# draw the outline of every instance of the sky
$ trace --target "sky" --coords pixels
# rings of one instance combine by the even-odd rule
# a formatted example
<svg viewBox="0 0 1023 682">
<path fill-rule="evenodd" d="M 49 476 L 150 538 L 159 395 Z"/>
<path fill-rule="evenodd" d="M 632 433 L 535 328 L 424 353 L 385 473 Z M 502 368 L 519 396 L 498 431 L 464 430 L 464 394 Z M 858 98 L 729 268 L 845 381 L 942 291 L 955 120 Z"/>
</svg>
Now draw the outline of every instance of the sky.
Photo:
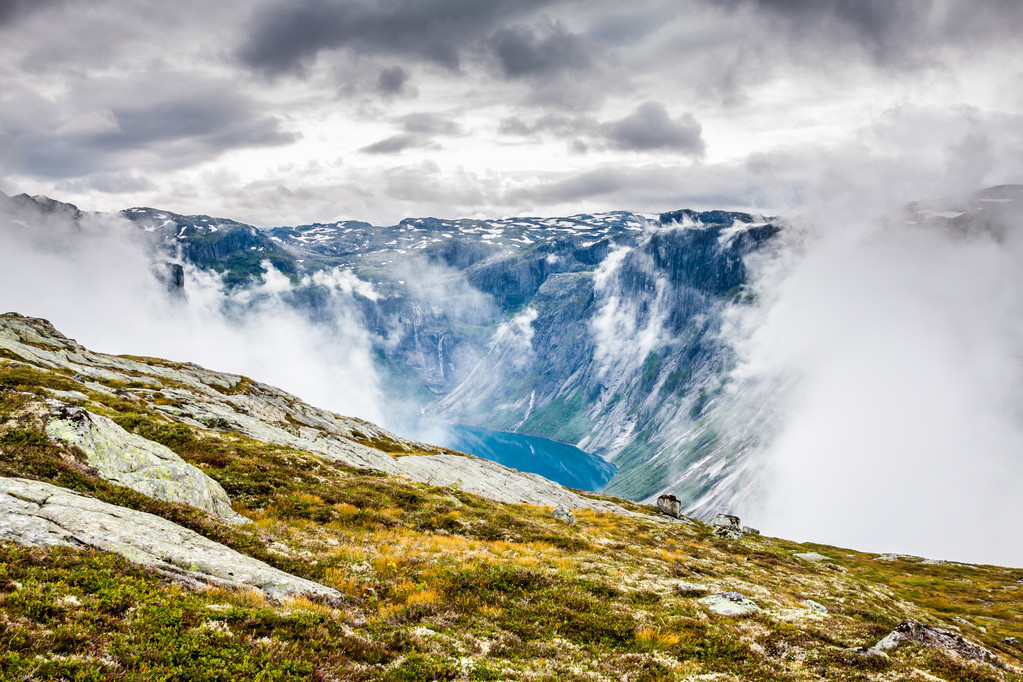
<svg viewBox="0 0 1023 682">
<path fill-rule="evenodd" d="M 242 0 L 158 2 L 151 0 L 0 0 L 0 191 L 48 195 L 95 211 L 142 205 L 229 217 L 264 227 L 354 217 L 386 225 L 408 216 L 554 215 L 615 209 L 657 211 L 686 207 L 811 212 L 841 187 L 888 202 L 1018 180 L 1023 170 L 1023 50 L 1018 49 L 1023 3 L 1011 0 L 639 0 L 626 4 L 601 0 Z"/>
</svg>

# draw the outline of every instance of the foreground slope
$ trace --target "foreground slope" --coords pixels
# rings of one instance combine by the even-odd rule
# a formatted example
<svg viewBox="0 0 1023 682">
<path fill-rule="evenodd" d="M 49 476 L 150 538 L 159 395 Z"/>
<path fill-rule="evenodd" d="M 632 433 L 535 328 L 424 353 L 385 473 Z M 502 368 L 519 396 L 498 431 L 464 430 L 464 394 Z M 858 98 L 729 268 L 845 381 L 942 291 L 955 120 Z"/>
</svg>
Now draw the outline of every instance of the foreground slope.
<svg viewBox="0 0 1023 682">
<path fill-rule="evenodd" d="M 670 680 L 675 679 L 1020 679 L 1023 571 L 873 554 L 757 536 L 723 540 L 702 523 L 686 524 L 630 503 L 597 499 L 453 453 L 397 438 L 369 424 L 331 414 L 255 381 L 161 360 L 107 356 L 86 350 L 41 321 L 7 314 L 0 326 L 0 515 L 56 520 L 76 541 L 41 542 L 0 521 L 0 624 L 6 646 L 0 652 L 0 677 L 26 679 L 510 679 Z M 162 494 L 164 489 L 121 473 L 160 449 L 164 447 L 224 491 L 233 510 Z M 157 564 L 123 546 L 155 541 L 145 529 L 159 526 L 249 564 L 275 580 L 216 574 L 189 545 Z M 121 439 L 123 460 L 114 468 L 93 466 L 98 449 L 81 447 L 48 425 L 76 411 L 88 412 L 110 440 Z M 138 528 L 137 538 L 117 538 L 123 526 L 76 531 L 87 519 L 46 507 L 99 511 Z M 534 495 L 536 504 L 509 504 L 467 490 L 464 478 L 476 478 L 479 492 L 507 498 L 504 482 L 519 486 L 513 496 Z M 549 511 L 557 503 L 575 508 L 575 524 L 558 521 Z M 204 480 L 175 463 L 173 476 Z"/>
</svg>

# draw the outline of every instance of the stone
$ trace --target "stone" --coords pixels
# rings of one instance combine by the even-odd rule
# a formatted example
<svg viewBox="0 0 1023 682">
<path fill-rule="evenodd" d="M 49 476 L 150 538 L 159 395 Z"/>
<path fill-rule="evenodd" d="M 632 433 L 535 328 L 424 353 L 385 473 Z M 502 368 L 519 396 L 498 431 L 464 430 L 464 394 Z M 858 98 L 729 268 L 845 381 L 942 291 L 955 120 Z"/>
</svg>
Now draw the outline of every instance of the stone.
<svg viewBox="0 0 1023 682">
<path fill-rule="evenodd" d="M 883 651 L 872 646 L 863 646 L 847 649 L 857 654 L 862 658 L 868 659 L 871 658 L 880 658 L 884 660 L 890 660 L 890 656 Z"/>
<path fill-rule="evenodd" d="M 1015 637 L 1005 637 L 1003 641 L 1006 645 L 1013 646 L 1018 646 L 1019 640 Z"/>
<path fill-rule="evenodd" d="M 740 528 L 744 536 L 757 536 L 761 535 L 760 530 L 745 525 Z"/>
<path fill-rule="evenodd" d="M 681 515 L 681 503 L 674 495 L 666 494 L 658 497 L 657 502 L 657 507 L 662 513 L 675 518 L 679 518 Z"/>
<path fill-rule="evenodd" d="M 576 520 L 572 510 L 564 505 L 559 505 L 553 509 L 552 516 L 559 521 L 570 524 L 574 524 Z"/>
<path fill-rule="evenodd" d="M 813 551 L 809 552 L 793 553 L 795 557 L 806 561 L 815 562 L 829 561 L 831 558 Z"/>
<path fill-rule="evenodd" d="M 719 513 L 714 518 L 712 522 L 713 532 L 715 536 L 723 539 L 736 540 L 741 540 L 743 537 L 739 517 L 727 514 Z"/>
<path fill-rule="evenodd" d="M 727 616 L 738 616 L 754 614 L 760 612 L 760 608 L 745 596 L 737 592 L 724 592 L 717 594 L 711 595 L 698 600 L 698 603 L 702 604 L 715 613 Z"/>
<path fill-rule="evenodd" d="M 834 563 L 826 562 L 821 565 L 830 570 L 842 573 L 847 573 L 848 569 L 844 567 Z"/>
<path fill-rule="evenodd" d="M 95 549 L 114 553 L 191 585 L 258 589 L 272 599 L 301 594 L 323 597 L 340 603 L 341 594 L 321 584 L 292 575 L 247 556 L 161 517 L 108 503 L 44 482 L 0 477 L 0 539 L 36 547 L 57 546 Z"/>
<path fill-rule="evenodd" d="M 45 427 L 47 435 L 56 442 L 78 447 L 86 456 L 88 465 L 103 479 L 130 488 L 155 499 L 190 505 L 234 523 L 244 523 L 249 520 L 232 510 L 229 497 L 219 484 L 200 470 L 185 461 L 167 447 L 126 431 L 110 419 L 58 401 L 48 401 L 52 416 Z"/>
<path fill-rule="evenodd" d="M 944 629 L 926 625 L 910 620 L 904 620 L 888 635 L 876 643 L 875 647 L 882 651 L 889 651 L 905 641 L 914 642 L 922 646 L 953 651 L 966 658 L 985 662 L 1000 668 L 1004 667 L 1003 663 L 989 650 L 977 644 L 970 642 L 959 635 Z"/>
<path fill-rule="evenodd" d="M 711 590 L 707 585 L 692 583 L 684 581 L 680 581 L 675 584 L 675 591 L 679 596 L 686 597 L 695 597 L 704 595 Z"/>
<path fill-rule="evenodd" d="M 802 602 L 805 607 L 812 612 L 819 614 L 824 615 L 828 614 L 828 609 L 823 605 L 813 600 L 807 599 Z"/>
</svg>

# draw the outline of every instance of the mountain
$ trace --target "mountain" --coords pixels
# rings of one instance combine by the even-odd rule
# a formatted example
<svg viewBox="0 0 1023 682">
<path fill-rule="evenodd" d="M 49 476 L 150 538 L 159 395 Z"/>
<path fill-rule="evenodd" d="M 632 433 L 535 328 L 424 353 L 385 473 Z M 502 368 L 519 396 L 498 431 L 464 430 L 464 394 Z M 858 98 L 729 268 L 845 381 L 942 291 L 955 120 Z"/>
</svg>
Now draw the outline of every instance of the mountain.
<svg viewBox="0 0 1023 682">
<path fill-rule="evenodd" d="M 328 287 L 344 285 L 356 307 L 355 322 L 367 330 L 389 411 L 396 424 L 418 416 L 547 438 L 577 446 L 614 464 L 616 472 L 603 491 L 649 504 L 665 493 L 676 495 L 687 513 L 704 519 L 753 497 L 759 476 L 756 456 L 774 429 L 770 387 L 736 386 L 731 372 L 736 358 L 722 327 L 759 297 L 750 280 L 750 268 L 773 259 L 787 224 L 781 219 L 735 212 L 679 210 L 656 215 L 621 212 L 553 218 L 519 217 L 489 220 L 418 218 L 383 227 L 353 220 L 266 229 L 203 215 L 186 216 L 150 208 L 133 208 L 120 212 L 152 246 L 157 273 L 171 289 L 188 297 L 182 265 L 218 272 L 237 291 L 252 289 L 272 267 L 291 283 L 285 298 L 293 309 L 327 327 L 353 323 L 349 316 L 339 321 Z M 983 231 L 1008 240 L 1021 206 L 1021 186 L 1006 185 L 981 191 L 954 203 L 913 203 L 887 220 L 962 235 Z M 74 206 L 23 195 L 9 200 L 29 223 L 56 214 L 80 221 L 82 213 Z"/>
<path fill-rule="evenodd" d="M 613 462 L 619 469 L 606 491 L 647 502 L 668 491 L 680 497 L 689 512 L 705 516 L 741 493 L 742 454 L 749 442 L 720 448 L 721 438 L 707 417 L 723 389 L 731 351 L 718 337 L 724 311 L 751 300 L 745 258 L 768 249 L 782 225 L 778 220 L 737 212 L 680 210 L 653 216 L 624 212 L 556 218 L 511 218 L 496 220 L 408 219 L 389 227 L 351 221 L 260 230 L 226 220 L 136 208 L 122 212 L 172 257 L 221 272 L 235 285 L 261 276 L 267 263 L 294 279 L 294 303 L 321 320 L 330 314 L 316 284 L 301 280 L 305 274 L 340 267 L 368 286 L 356 295 L 364 323 L 377 341 L 378 363 L 394 395 L 415 396 L 405 409 L 445 420 L 549 438 L 578 446 Z"/>
<path fill-rule="evenodd" d="M 575 491 L 480 459 L 400 438 L 372 424 L 319 409 L 255 379 L 156 358 L 99 354 L 64 336 L 46 321 L 10 313 L 0 316 L 0 624 L 4 637 L 0 668 L 5 679 L 298 679 L 343 680 L 535 679 L 656 680 L 713 679 L 1020 679 L 1023 571 L 801 544 L 761 535 L 725 515 L 710 525 L 619 499 Z"/>
</svg>

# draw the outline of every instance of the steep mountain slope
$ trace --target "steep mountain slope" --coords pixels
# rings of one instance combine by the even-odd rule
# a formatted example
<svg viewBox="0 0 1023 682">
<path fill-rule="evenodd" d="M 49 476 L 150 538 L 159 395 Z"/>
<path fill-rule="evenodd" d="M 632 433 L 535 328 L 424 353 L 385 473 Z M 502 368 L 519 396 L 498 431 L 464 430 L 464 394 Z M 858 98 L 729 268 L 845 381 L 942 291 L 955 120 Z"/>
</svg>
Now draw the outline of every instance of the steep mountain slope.
<svg viewBox="0 0 1023 682">
<path fill-rule="evenodd" d="M 506 504 L 465 490 L 469 481 L 491 481 L 492 464 L 395 437 L 372 425 L 322 411 L 255 380 L 164 360 L 95 354 L 61 335 L 44 321 L 10 314 L 0 317 L 0 621 L 5 645 L 0 651 L 0 676 L 11 679 L 321 679 L 380 680 L 493 679 L 677 680 L 690 679 L 1020 679 L 1023 571 L 875 555 L 819 545 L 806 546 L 754 534 L 733 536 L 700 523 L 685 523 L 640 505 L 573 492 L 506 469 L 497 485 L 512 484 L 541 504 Z M 163 447 L 224 490 L 242 523 L 196 499 L 160 499 L 160 486 L 131 489 L 119 478 L 130 462 L 148 463 Z M 123 458 L 112 469 L 106 456 L 119 448 Z M 485 495 L 508 496 L 506 488 L 482 489 Z"/>
<path fill-rule="evenodd" d="M 419 386 L 418 401 L 406 406 L 447 420 L 548 437 L 576 445 L 614 461 L 619 471 L 607 490 L 634 499 L 653 499 L 668 490 L 680 496 L 689 510 L 706 515 L 741 492 L 745 442 L 722 449 L 716 429 L 701 418 L 720 393 L 730 350 L 717 339 L 723 311 L 748 299 L 745 258 L 763 250 L 780 228 L 775 222 L 743 213 L 678 211 L 652 217 L 624 212 L 548 219 L 458 220 L 410 219 L 387 228 L 351 221 L 270 230 L 259 244 L 239 243 L 235 252 L 213 261 L 191 256 L 212 241 L 220 245 L 240 227 L 226 221 L 132 209 L 123 214 L 198 265 L 225 268 L 245 255 L 254 267 L 260 254 L 290 253 L 292 260 L 280 269 L 288 274 L 339 266 L 369 284 L 358 297 L 363 317 L 378 342 L 382 369 L 391 373 L 386 384 L 407 395 L 410 383 Z M 295 302 L 321 315 L 315 284 L 297 285 Z"/>
<path fill-rule="evenodd" d="M 731 380 L 732 349 L 720 336 L 723 321 L 758 298 L 750 286 L 749 265 L 772 258 L 784 221 L 734 212 L 682 210 L 655 216 L 623 212 L 555 218 L 512 218 L 489 220 L 408 219 L 390 227 L 350 221 L 260 230 L 228 220 L 134 207 L 122 213 L 154 247 L 154 259 L 219 271 L 239 291 L 262 279 L 270 267 L 285 275 L 291 286 L 283 296 L 290 306 L 325 327 L 360 324 L 367 329 L 391 417 L 426 416 L 556 439 L 608 459 L 618 468 L 605 491 L 649 503 L 665 492 L 676 495 L 690 514 L 705 518 L 750 496 L 758 478 L 755 454 L 772 435 L 772 396 L 745 385 L 740 393 Z M 957 234 L 985 231 L 1007 240 L 1020 213 L 1020 186 L 1002 186 L 977 193 L 954 206 L 917 203 L 891 219 L 893 225 L 912 223 Z M 7 200 L 23 222 L 81 218 L 75 206 L 23 196 Z M 350 292 L 357 314 L 339 319 L 328 289 L 339 286 Z M 172 287 L 188 296 L 182 272 L 157 269 Z"/>
</svg>

